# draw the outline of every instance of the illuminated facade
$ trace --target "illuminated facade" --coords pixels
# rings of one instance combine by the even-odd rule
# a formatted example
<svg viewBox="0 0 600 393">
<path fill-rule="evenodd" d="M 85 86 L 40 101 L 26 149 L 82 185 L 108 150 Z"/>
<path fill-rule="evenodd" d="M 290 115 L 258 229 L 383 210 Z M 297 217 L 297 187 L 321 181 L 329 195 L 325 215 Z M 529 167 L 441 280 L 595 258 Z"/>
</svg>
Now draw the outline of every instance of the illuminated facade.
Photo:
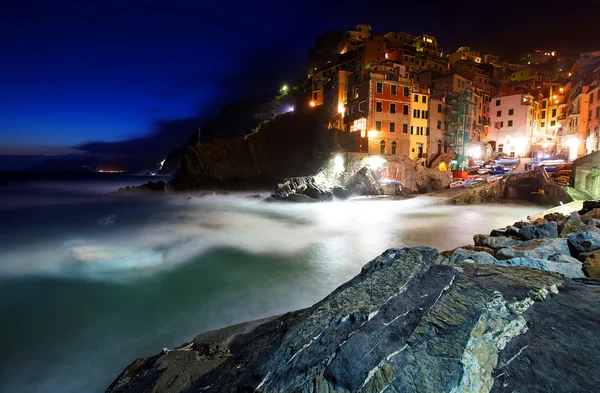
<svg viewBox="0 0 600 393">
<path fill-rule="evenodd" d="M 588 91 L 589 100 L 588 123 L 586 135 L 587 135 L 586 144 L 587 152 L 590 153 L 598 150 L 598 145 L 600 133 L 600 86 L 597 84 Z"/>
<path fill-rule="evenodd" d="M 445 97 L 442 95 L 437 95 L 431 94 L 429 100 L 429 111 L 428 115 L 429 119 L 429 131 L 427 157 L 427 162 L 429 163 L 433 160 L 440 154 L 446 151 L 444 132 L 446 128 L 445 116 L 446 108 Z"/>
<path fill-rule="evenodd" d="M 344 123 L 352 141 L 353 150 L 373 154 L 398 154 L 409 155 L 410 140 L 409 136 L 411 114 L 411 84 L 407 76 L 406 67 L 396 63 L 385 62 L 383 63 L 370 63 L 368 68 L 355 73 L 349 76 L 347 93 L 348 101 L 345 110 Z"/>
<path fill-rule="evenodd" d="M 410 149 L 409 158 L 414 160 L 420 158 L 427 158 L 428 146 L 428 142 L 430 133 L 429 124 L 429 89 L 422 89 L 414 88 L 412 95 L 412 107 L 410 121 Z"/>
<path fill-rule="evenodd" d="M 496 151 L 505 153 L 512 157 L 524 157 L 529 156 L 532 142 L 532 137 L 537 131 L 537 103 L 532 95 L 524 94 L 512 94 L 492 97 L 490 105 L 490 115 L 491 125 L 489 129 L 487 140 Z"/>
</svg>

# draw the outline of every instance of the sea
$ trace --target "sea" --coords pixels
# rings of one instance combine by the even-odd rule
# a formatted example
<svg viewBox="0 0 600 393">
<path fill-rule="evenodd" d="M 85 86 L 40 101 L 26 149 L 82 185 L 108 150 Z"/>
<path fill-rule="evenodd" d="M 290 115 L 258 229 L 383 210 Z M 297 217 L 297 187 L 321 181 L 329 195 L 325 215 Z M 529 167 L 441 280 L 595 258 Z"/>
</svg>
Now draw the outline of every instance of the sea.
<svg viewBox="0 0 600 393">
<path fill-rule="evenodd" d="M 445 250 L 472 243 L 472 235 L 510 224 L 544 208 L 536 205 L 492 204 L 473 206 L 452 206 L 441 197 L 419 196 L 405 199 L 357 198 L 344 201 L 303 204 L 264 202 L 270 191 L 258 190 L 226 195 L 204 195 L 200 193 L 145 194 L 116 192 L 120 187 L 137 185 L 161 178 L 118 174 L 49 175 L 13 173 L 0 175 L 0 392 L 22 393 L 49 392 L 103 392 L 130 362 L 189 341 L 200 333 L 238 323 L 308 307 L 360 272 L 363 265 L 390 247 L 429 246 Z"/>
</svg>

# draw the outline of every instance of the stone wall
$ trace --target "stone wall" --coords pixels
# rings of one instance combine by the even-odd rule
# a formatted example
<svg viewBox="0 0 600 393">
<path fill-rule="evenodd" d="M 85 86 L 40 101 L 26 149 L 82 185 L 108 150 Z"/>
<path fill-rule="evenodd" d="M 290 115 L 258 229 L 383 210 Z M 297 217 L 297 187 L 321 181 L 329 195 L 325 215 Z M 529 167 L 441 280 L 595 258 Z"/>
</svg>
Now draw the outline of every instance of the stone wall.
<svg viewBox="0 0 600 393">
<path fill-rule="evenodd" d="M 536 172 L 522 172 L 524 173 L 513 174 L 504 179 L 494 183 L 481 185 L 472 189 L 468 189 L 452 198 L 455 204 L 476 204 L 490 202 L 498 202 L 509 200 L 527 201 L 541 205 L 552 206 L 573 201 L 573 199 L 563 187 L 552 184 L 548 184 L 540 173 Z"/>
<path fill-rule="evenodd" d="M 596 152 L 592 153 L 578 159 L 573 162 L 573 170 L 574 188 L 578 190 L 583 190 L 588 192 L 595 198 L 600 197 L 600 152 Z"/>
</svg>

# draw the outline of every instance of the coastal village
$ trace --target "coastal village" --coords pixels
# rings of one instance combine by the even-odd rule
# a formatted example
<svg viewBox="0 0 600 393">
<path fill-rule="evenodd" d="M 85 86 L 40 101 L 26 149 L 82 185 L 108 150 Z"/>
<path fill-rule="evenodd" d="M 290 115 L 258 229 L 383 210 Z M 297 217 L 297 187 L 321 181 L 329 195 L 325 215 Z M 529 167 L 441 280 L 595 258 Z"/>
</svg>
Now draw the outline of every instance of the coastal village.
<svg viewBox="0 0 600 393">
<path fill-rule="evenodd" d="M 549 47 L 522 54 L 519 62 L 510 63 L 495 55 L 463 45 L 451 54 L 442 51 L 437 37 L 426 34 L 417 35 L 393 31 L 376 35 L 369 24 L 358 24 L 354 29 L 347 31 L 337 45 L 337 52 L 309 70 L 305 89 L 310 95 L 302 104 L 310 108 L 323 107 L 330 113 L 329 127 L 346 131 L 350 135 L 344 146 L 347 151 L 386 155 L 403 155 L 428 167 L 442 153 L 455 153 L 457 167 L 468 165 L 469 161 L 484 160 L 495 157 L 502 153 L 509 157 L 573 160 L 597 150 L 600 119 L 600 51 L 583 53 L 578 57 L 567 57 Z"/>
</svg>

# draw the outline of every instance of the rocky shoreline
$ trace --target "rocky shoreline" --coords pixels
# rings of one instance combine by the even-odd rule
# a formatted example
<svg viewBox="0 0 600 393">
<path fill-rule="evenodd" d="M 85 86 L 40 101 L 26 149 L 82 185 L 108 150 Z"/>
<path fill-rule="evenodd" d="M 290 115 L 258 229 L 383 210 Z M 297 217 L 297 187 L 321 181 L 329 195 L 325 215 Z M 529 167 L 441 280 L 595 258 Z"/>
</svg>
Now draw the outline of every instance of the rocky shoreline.
<svg viewBox="0 0 600 393">
<path fill-rule="evenodd" d="M 520 221 L 510 226 L 474 236 L 474 244 L 443 252 L 427 247 L 390 249 L 365 265 L 359 274 L 312 307 L 199 335 L 192 341 L 172 350 L 166 349 L 154 356 L 136 360 L 121 373 L 108 389 L 108 393 L 131 392 L 283 392 L 541 392 L 597 392 L 600 381 L 597 366 L 600 362 L 600 284 L 600 211 L 594 203 L 588 203 L 583 210 L 569 215 L 549 214 L 542 219 Z"/>
</svg>

